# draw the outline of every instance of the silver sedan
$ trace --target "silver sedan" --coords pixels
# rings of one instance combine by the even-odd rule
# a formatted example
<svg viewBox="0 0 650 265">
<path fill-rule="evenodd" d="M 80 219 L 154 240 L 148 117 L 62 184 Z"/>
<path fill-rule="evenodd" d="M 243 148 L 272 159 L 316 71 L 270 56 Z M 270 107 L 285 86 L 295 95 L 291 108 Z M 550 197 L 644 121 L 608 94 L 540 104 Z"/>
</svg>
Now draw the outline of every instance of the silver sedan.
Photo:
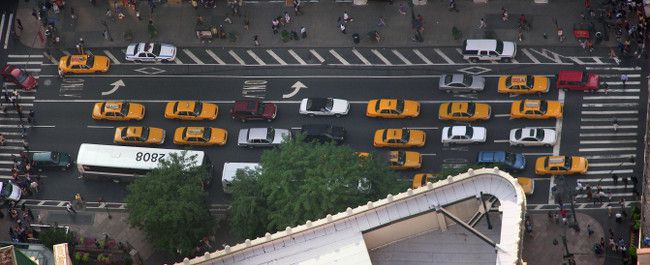
<svg viewBox="0 0 650 265">
<path fill-rule="evenodd" d="M 456 92 L 454 93 L 463 92 L 471 92 L 476 93 L 484 90 L 485 84 L 485 79 L 484 77 L 465 74 L 449 74 L 441 76 L 439 83 L 439 89 L 449 93 Z"/>
<path fill-rule="evenodd" d="M 243 147 L 269 147 L 276 146 L 282 143 L 285 138 L 290 138 L 291 134 L 289 130 L 285 129 L 265 128 L 251 128 L 247 129 L 240 129 L 238 137 L 238 146 Z"/>
</svg>

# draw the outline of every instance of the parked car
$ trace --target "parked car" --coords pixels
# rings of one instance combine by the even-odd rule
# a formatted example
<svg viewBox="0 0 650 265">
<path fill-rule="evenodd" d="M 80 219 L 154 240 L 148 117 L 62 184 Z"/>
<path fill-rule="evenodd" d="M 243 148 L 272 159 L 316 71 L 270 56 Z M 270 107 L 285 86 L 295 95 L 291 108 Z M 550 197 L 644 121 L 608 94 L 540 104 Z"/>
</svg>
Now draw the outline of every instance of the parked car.
<svg viewBox="0 0 650 265">
<path fill-rule="evenodd" d="M 331 98 L 306 98 L 301 100 L 300 108 L 299 109 L 299 113 L 303 115 L 316 116 L 334 116 L 338 117 L 343 116 L 348 114 L 350 105 L 347 100 Z"/>
<path fill-rule="evenodd" d="M 451 144 L 465 144 L 485 142 L 486 140 L 486 129 L 483 127 L 461 126 L 453 126 L 449 127 L 443 127 L 442 131 L 441 142 L 446 145 Z"/>
<path fill-rule="evenodd" d="M 575 90 L 598 90 L 600 83 L 598 75 L 593 73 L 581 71 L 569 71 L 565 70 L 558 73 L 557 80 L 557 85 L 556 85 L 558 89 Z"/>
<path fill-rule="evenodd" d="M 64 171 L 72 168 L 73 162 L 70 155 L 66 153 L 62 152 L 52 151 L 36 151 L 32 152 L 26 152 L 29 161 L 31 161 L 31 169 L 40 172 L 55 169 Z"/>
<path fill-rule="evenodd" d="M 482 151 L 478 153 L 477 160 L 477 164 L 491 167 L 496 166 L 505 171 L 510 172 L 517 172 L 521 171 L 525 168 L 526 164 L 526 160 L 524 155 L 520 153 L 512 153 L 504 151 Z"/>
<path fill-rule="evenodd" d="M 510 132 L 509 142 L 511 146 L 544 146 L 549 147 L 555 145 L 557 139 L 557 135 L 554 129 L 550 129 L 531 127 L 527 127 L 523 128 L 512 129 Z"/>
<path fill-rule="evenodd" d="M 174 45 L 161 43 L 133 43 L 127 46 L 126 53 L 126 61 L 151 62 L 157 62 L 161 61 L 170 62 L 174 61 L 176 58 L 177 49 Z"/>
<path fill-rule="evenodd" d="M 23 69 L 22 69 L 8 63 L 0 72 L 5 81 L 11 82 L 15 84 L 21 88 L 25 90 L 29 90 L 35 88 L 38 84 L 37 80 L 33 76 Z"/>
<path fill-rule="evenodd" d="M 346 130 L 342 127 L 325 124 L 307 124 L 301 126 L 301 133 L 304 134 L 306 142 L 312 142 L 314 141 L 322 143 L 333 141 L 337 144 L 341 144 L 345 141 Z"/>
<path fill-rule="evenodd" d="M 471 92 L 476 93 L 484 90 L 485 84 L 485 78 L 480 76 L 464 74 L 447 74 L 442 76 L 439 80 L 439 89 L 444 91 L 448 93 L 456 92 Z"/>
<path fill-rule="evenodd" d="M 252 120 L 265 120 L 269 122 L 273 121 L 276 117 L 277 113 L 277 106 L 273 103 L 266 103 L 259 100 L 253 99 L 247 99 L 245 100 L 237 100 L 234 104 L 230 111 L 232 118 L 244 122 Z"/>
<path fill-rule="evenodd" d="M 240 129 L 238 137 L 238 146 L 245 147 L 269 147 L 276 146 L 282 143 L 285 138 L 291 137 L 290 131 L 286 129 L 277 129 L 268 127 L 270 128 L 258 128 Z"/>
<path fill-rule="evenodd" d="M 15 184 L 9 181 L 3 181 L 0 181 L 0 200 L 4 200 L 19 201 L 21 197 L 21 189 Z"/>
</svg>

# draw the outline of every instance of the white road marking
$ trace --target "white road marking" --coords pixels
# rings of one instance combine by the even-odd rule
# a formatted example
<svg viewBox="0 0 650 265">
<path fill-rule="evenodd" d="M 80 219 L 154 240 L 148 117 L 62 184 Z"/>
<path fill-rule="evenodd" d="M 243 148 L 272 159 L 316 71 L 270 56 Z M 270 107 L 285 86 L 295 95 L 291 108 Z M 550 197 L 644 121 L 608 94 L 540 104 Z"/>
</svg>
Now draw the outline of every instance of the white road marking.
<svg viewBox="0 0 650 265">
<path fill-rule="evenodd" d="M 240 57 L 232 50 L 228 50 L 230 51 L 228 53 L 241 65 L 246 65 L 245 61 Z"/>
<path fill-rule="evenodd" d="M 219 64 L 222 65 L 226 64 L 222 59 L 218 57 L 215 53 L 208 49 L 205 50 L 208 55 Z"/>
<path fill-rule="evenodd" d="M 5 19 L 6 13 L 5 15 L 3 12 L 2 17 L 0 24 L 0 34 L 4 29 Z M 9 30 L 8 31 L 9 33 Z"/>
<path fill-rule="evenodd" d="M 87 128 L 92 128 L 107 129 L 112 129 L 116 127 L 112 126 L 102 126 L 92 125 L 88 125 Z"/>
<path fill-rule="evenodd" d="M 639 93 L 640 91 L 640 89 L 608 89 L 607 92 L 603 89 L 600 89 L 594 92 L 603 94 L 607 93 L 607 94 L 611 93 Z M 585 92 L 587 92 L 586 90 Z"/>
<path fill-rule="evenodd" d="M 610 148 L 579 148 L 578 152 L 596 152 L 615 151 L 636 151 L 636 147 L 612 147 Z"/>
<path fill-rule="evenodd" d="M 613 167 L 630 166 L 634 166 L 637 164 L 635 163 L 626 162 L 618 163 L 594 163 L 590 162 L 589 165 L 590 169 L 592 167 Z"/>
<path fill-rule="evenodd" d="M 612 197 L 628 197 L 633 196 L 633 193 L 611 193 Z M 587 198 L 587 195 L 585 194 L 579 194 L 574 197 L 578 199 Z M 628 187 L 631 187 L 631 185 L 628 185 Z M 617 203 L 616 203 L 617 205 L 619 204 Z"/>
<path fill-rule="evenodd" d="M 635 67 L 586 67 L 586 70 L 613 70 L 624 71 L 641 70 L 641 67 L 637 67 L 639 66 Z"/>
<path fill-rule="evenodd" d="M 554 154 L 552 153 L 523 153 L 524 155 L 529 156 L 549 156 Z"/>
<path fill-rule="evenodd" d="M 587 171 L 586 175 L 598 175 L 605 174 L 609 175 L 614 174 L 629 174 L 633 173 L 634 170 L 632 169 L 622 169 L 620 170 L 609 170 L 591 171 Z"/>
<path fill-rule="evenodd" d="M 560 119 L 556 119 L 555 128 L 557 138 L 556 140 L 557 144 L 553 146 L 553 155 L 558 156 L 560 152 L 560 145 L 561 145 L 563 118 L 558 118 Z M 548 202 L 549 204 L 554 202 L 553 194 L 552 189 L 556 185 L 555 180 L 555 175 L 551 175 L 550 180 L 549 189 Z M 565 94 L 564 90 L 558 90 L 558 103 L 559 101 L 563 106 L 565 102 Z"/>
<path fill-rule="evenodd" d="M 425 56 L 417 49 L 413 49 L 413 51 L 424 63 L 429 65 L 434 64 Z"/>
<path fill-rule="evenodd" d="M 270 49 L 267 49 L 266 52 L 271 56 L 281 65 L 287 65 L 287 63 L 274 52 Z"/>
<path fill-rule="evenodd" d="M 454 64 L 456 63 L 452 60 L 445 54 L 440 50 L 440 49 L 436 48 L 433 50 L 449 64 Z M 458 48 L 457 50 L 459 50 Z"/>
<path fill-rule="evenodd" d="M 508 140 L 494 140 L 494 143 L 507 143 L 510 141 Z"/>
<path fill-rule="evenodd" d="M 247 52 L 249 55 L 250 56 L 260 65 L 266 65 L 266 63 L 251 50 L 247 50 Z"/>
<path fill-rule="evenodd" d="M 613 159 L 630 158 L 634 158 L 637 156 L 634 154 L 618 154 L 616 155 L 598 155 L 584 156 L 588 159 Z"/>
<path fill-rule="evenodd" d="M 428 130 L 437 130 L 440 128 L 438 127 L 409 127 L 411 126 L 405 128 L 412 129 Z"/>
<path fill-rule="evenodd" d="M 371 65 L 372 63 L 368 60 L 356 49 L 352 49 L 352 51 L 363 63 L 367 65 Z"/>
<path fill-rule="evenodd" d="M 44 55 L 40 54 L 36 54 L 22 55 L 17 55 L 11 54 L 6 57 L 11 58 L 44 58 Z"/>
<path fill-rule="evenodd" d="M 393 54 L 394 54 L 407 65 L 412 65 L 412 63 L 404 56 L 397 50 L 394 49 L 392 50 Z"/>
<path fill-rule="evenodd" d="M 307 64 L 294 50 L 290 49 L 288 51 L 291 56 L 302 65 L 306 65 Z"/>
<path fill-rule="evenodd" d="M 13 16 L 15 14 L 11 13 L 10 14 L 8 21 L 8 25 L 7 30 L 5 35 L 4 48 L 5 49 L 9 48 L 8 47 L 8 41 L 10 36 L 11 28 L 12 30 Z"/>
<path fill-rule="evenodd" d="M 622 81 L 608 81 L 604 83 L 607 83 L 609 85 L 623 85 Z M 639 85 L 641 84 L 640 81 L 627 81 L 626 83 L 626 87 L 628 85 Z"/>
<path fill-rule="evenodd" d="M 583 122 L 600 122 L 604 121 L 607 122 L 613 122 L 614 118 L 581 118 L 580 121 Z M 617 121 L 638 121 L 638 118 L 636 117 L 632 117 L 628 118 L 616 118 Z"/>
<path fill-rule="evenodd" d="M 183 65 L 183 63 L 177 56 L 174 61 L 175 63 L 175 64 L 179 65 Z"/>
<path fill-rule="evenodd" d="M 640 112 L 637 110 L 632 110 L 630 111 L 581 111 L 581 114 L 586 115 L 618 115 L 633 114 L 637 114 Z"/>
<path fill-rule="evenodd" d="M 615 137 L 632 136 L 636 136 L 637 134 L 636 132 L 630 133 L 620 133 L 616 132 L 618 133 L 580 133 L 579 136 L 582 137 Z"/>
<path fill-rule="evenodd" d="M 599 108 L 608 107 L 606 108 L 613 107 L 638 107 L 639 104 L 637 103 L 586 103 L 581 105 L 586 108 L 588 107 L 593 108 Z"/>
<path fill-rule="evenodd" d="M 4 145 L 6 146 L 0 146 L 0 151 L 1 149 L 12 150 L 23 150 L 25 149 L 21 146 L 8 146 Z"/>
<path fill-rule="evenodd" d="M 510 114 L 495 114 L 492 116 L 497 117 L 509 117 L 512 115 Z"/>
<path fill-rule="evenodd" d="M 580 144 L 622 144 L 635 143 L 638 141 L 634 140 L 590 140 L 582 141 L 581 139 Z"/>
<path fill-rule="evenodd" d="M 183 52 L 189 57 L 197 64 L 201 65 L 206 64 L 202 61 L 188 49 L 183 49 Z"/>
<path fill-rule="evenodd" d="M 310 53 L 318 60 L 319 60 L 320 63 L 324 63 L 325 61 L 325 60 L 319 53 L 312 49 L 310 49 Z"/>
<path fill-rule="evenodd" d="M 344 65 L 350 65 L 350 63 L 346 60 L 334 50 L 332 49 L 330 49 L 329 52 Z"/>
<path fill-rule="evenodd" d="M 103 51 L 107 57 L 109 57 L 113 64 L 121 64 L 121 62 L 108 50 L 103 50 Z"/>
<path fill-rule="evenodd" d="M 613 130 L 615 126 L 611 125 L 604 125 L 602 126 L 580 126 L 580 129 L 588 130 L 601 129 L 608 129 Z M 618 127 L 619 131 L 621 129 L 635 129 L 639 126 L 635 125 L 619 125 Z"/>
<path fill-rule="evenodd" d="M 42 65 L 42 61 L 8 61 L 7 64 L 21 65 Z"/>
<path fill-rule="evenodd" d="M 604 78 L 615 78 L 620 79 L 620 75 L 616 74 L 599 74 L 599 77 Z M 641 74 L 626 74 L 628 78 L 640 78 L 641 76 Z"/>
<path fill-rule="evenodd" d="M 585 100 L 599 100 L 603 99 L 607 100 L 618 99 L 639 99 L 639 96 L 586 96 L 582 98 Z"/>
<path fill-rule="evenodd" d="M 392 65 L 392 63 L 386 58 L 377 50 L 375 49 L 370 50 L 386 65 Z"/>
<path fill-rule="evenodd" d="M 526 48 L 522 48 L 522 52 L 532 61 L 537 64 L 538 64 L 541 62 L 531 54 Z"/>
</svg>

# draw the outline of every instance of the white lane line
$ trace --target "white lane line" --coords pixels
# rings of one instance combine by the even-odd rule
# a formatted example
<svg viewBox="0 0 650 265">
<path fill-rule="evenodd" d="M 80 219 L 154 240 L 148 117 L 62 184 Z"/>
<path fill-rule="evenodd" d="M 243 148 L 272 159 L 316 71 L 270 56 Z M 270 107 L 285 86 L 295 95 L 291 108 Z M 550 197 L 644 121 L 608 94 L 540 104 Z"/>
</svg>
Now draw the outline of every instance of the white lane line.
<svg viewBox="0 0 650 265">
<path fill-rule="evenodd" d="M 41 54 L 37 54 L 21 55 L 17 55 L 11 54 L 6 57 L 11 58 L 44 58 L 45 56 Z"/>
<path fill-rule="evenodd" d="M 618 154 L 616 155 L 590 155 L 584 156 L 588 159 L 609 159 L 607 160 L 616 159 L 625 159 L 634 158 L 637 156 L 634 154 Z"/>
<path fill-rule="evenodd" d="M 377 50 L 375 49 L 370 50 L 383 62 L 384 62 L 385 65 L 392 65 L 392 63 L 386 58 Z"/>
<path fill-rule="evenodd" d="M 290 49 L 288 51 L 291 56 L 302 65 L 306 65 L 307 64 L 294 50 Z"/>
<path fill-rule="evenodd" d="M 0 33 L 4 30 L 5 18 L 6 14 L 3 13 L 2 15 L 2 19 L 0 23 Z M 8 31 L 9 33 L 9 30 Z"/>
<path fill-rule="evenodd" d="M 628 174 L 633 173 L 634 170 L 632 169 L 622 169 L 618 170 L 605 170 L 593 171 L 589 171 L 585 174 L 590 175 L 596 175 L 605 174 L 609 175 L 614 174 Z"/>
<path fill-rule="evenodd" d="M 12 29 L 13 17 L 14 14 L 12 13 L 11 12 L 8 21 L 8 25 L 7 30 L 5 35 L 4 48 L 5 49 L 9 48 L 8 47 L 8 42 L 11 30 Z"/>
<path fill-rule="evenodd" d="M 87 128 L 92 128 L 107 129 L 112 129 L 116 127 L 112 126 L 104 126 L 92 125 L 88 125 Z"/>
<path fill-rule="evenodd" d="M 325 60 L 319 53 L 312 49 L 309 50 L 312 55 L 318 60 L 319 60 L 320 63 L 324 63 L 325 61 Z"/>
<path fill-rule="evenodd" d="M 581 114 L 586 115 L 616 115 L 633 114 L 637 114 L 640 112 L 637 110 L 633 110 L 631 111 L 581 111 Z"/>
<path fill-rule="evenodd" d="M 599 108 L 608 107 L 606 108 L 613 107 L 638 107 L 639 104 L 637 103 L 585 103 L 581 105 L 584 108 Z"/>
<path fill-rule="evenodd" d="M 428 58 L 417 49 L 413 49 L 413 51 L 424 63 L 425 61 L 425 64 L 429 65 L 433 64 Z"/>
<path fill-rule="evenodd" d="M 609 122 L 613 122 L 614 118 L 581 118 L 580 121 L 583 122 L 604 122 L 602 121 Z M 628 118 L 616 118 L 617 121 L 638 121 L 638 118 L 636 117 L 632 117 Z"/>
<path fill-rule="evenodd" d="M 494 140 L 494 143 L 505 143 L 509 142 L 509 140 Z"/>
<path fill-rule="evenodd" d="M 214 60 L 219 64 L 222 65 L 226 64 L 222 59 L 218 57 L 215 53 L 208 49 L 206 49 L 205 52 Z"/>
<path fill-rule="evenodd" d="M 611 125 L 605 125 L 603 126 L 580 126 L 580 129 L 590 130 L 601 129 L 608 129 L 613 130 L 615 126 Z M 620 125 L 619 124 L 618 129 L 635 129 L 639 126 L 635 125 Z"/>
<path fill-rule="evenodd" d="M 404 56 L 397 50 L 394 49 L 392 50 L 393 54 L 394 54 L 407 65 L 412 65 L 412 63 Z"/>
<path fill-rule="evenodd" d="M 368 60 L 356 49 L 352 49 L 352 52 L 366 65 L 371 65 L 372 63 Z"/>
<path fill-rule="evenodd" d="M 616 74 L 599 74 L 599 77 L 604 78 L 613 78 L 620 79 L 620 75 Z M 626 74 L 628 78 L 640 78 L 641 76 L 641 74 Z"/>
<path fill-rule="evenodd" d="M 633 196 L 633 193 L 611 193 L 612 197 L 629 197 Z M 580 195 L 576 195 L 575 198 L 580 199 L 587 198 L 587 195 L 585 194 L 578 194 Z M 628 187 L 631 187 L 631 185 L 628 185 Z"/>
<path fill-rule="evenodd" d="M 232 50 L 229 50 L 229 55 L 230 55 L 241 65 L 246 65 L 245 61 L 240 57 Z"/>
<path fill-rule="evenodd" d="M 257 64 L 262 65 L 266 65 L 266 64 L 263 60 L 262 62 L 262 58 L 261 58 L 251 50 L 246 50 L 246 53 L 251 56 L 251 58 L 257 62 Z"/>
<path fill-rule="evenodd" d="M 636 132 L 630 133 L 620 133 L 616 132 L 618 133 L 581 133 L 580 132 L 579 137 L 617 137 L 632 136 L 636 136 L 637 134 Z"/>
<path fill-rule="evenodd" d="M 608 81 L 604 83 L 607 83 L 609 85 L 623 85 L 622 81 Z M 627 80 L 626 85 L 639 85 L 642 83 L 639 81 L 628 81 Z"/>
<path fill-rule="evenodd" d="M 560 152 L 560 145 L 561 145 L 563 118 L 558 118 L 560 119 L 556 119 L 555 125 L 555 129 L 557 137 L 556 142 L 559 143 L 553 146 L 553 155 L 558 156 Z M 549 188 L 548 203 L 554 203 L 554 201 L 552 189 L 556 186 L 555 179 L 555 175 L 551 175 L 550 180 Z M 558 100 L 563 106 L 565 102 L 565 94 L 564 90 L 558 90 Z"/>
<path fill-rule="evenodd" d="M 529 49 L 523 48 L 522 51 L 532 62 L 537 64 L 541 63 L 538 59 L 533 56 L 528 50 Z"/>
<path fill-rule="evenodd" d="M 497 117 L 509 117 L 512 115 L 510 114 L 495 114 L 492 116 Z"/>
<path fill-rule="evenodd" d="M 25 65 L 42 65 L 42 61 L 8 61 L 7 64 L 11 64 L 18 65 L 22 64 Z"/>
<path fill-rule="evenodd" d="M 586 96 L 582 98 L 585 100 L 599 100 L 604 99 L 608 100 L 617 99 L 639 99 L 639 96 Z"/>
<path fill-rule="evenodd" d="M 411 126 L 405 128 L 412 129 L 428 130 L 437 130 L 441 128 L 437 127 L 409 127 Z"/>
<path fill-rule="evenodd" d="M 615 167 L 630 166 L 634 166 L 637 164 L 635 163 L 626 162 L 618 163 L 594 163 L 590 162 L 589 165 L 590 169 L 592 167 Z"/>
<path fill-rule="evenodd" d="M 25 148 L 21 146 L 0 146 L 0 150 L 4 150 L 2 149 L 9 150 L 22 150 Z"/>
<path fill-rule="evenodd" d="M 329 52 L 344 65 L 350 65 L 350 63 L 346 60 L 334 50 L 332 49 L 330 49 Z"/>
<path fill-rule="evenodd" d="M 581 139 L 580 144 L 622 144 L 635 143 L 638 141 L 636 140 L 588 140 L 582 141 Z"/>
<path fill-rule="evenodd" d="M 27 68 L 23 69 L 26 70 L 28 72 L 41 72 L 42 69 L 38 68 Z"/>
<path fill-rule="evenodd" d="M 272 50 L 268 49 L 265 51 L 276 60 L 279 64 L 283 65 L 287 65 L 287 63 L 274 52 Z"/>
<path fill-rule="evenodd" d="M 553 153 L 523 153 L 524 155 L 529 156 L 546 156 L 553 155 Z"/>
<path fill-rule="evenodd" d="M 121 62 L 108 50 L 103 50 L 104 54 L 108 57 L 109 57 L 113 64 L 121 64 Z"/>
<path fill-rule="evenodd" d="M 638 67 L 586 67 L 586 70 L 612 70 L 625 71 L 640 70 L 643 68 L 636 66 Z"/>
<path fill-rule="evenodd" d="M 597 152 L 616 151 L 636 151 L 636 147 L 613 147 L 609 148 L 579 148 L 578 151 L 581 152 Z"/>
<path fill-rule="evenodd" d="M 449 64 L 455 64 L 453 60 L 452 60 L 438 48 L 436 48 L 433 50 Z"/>
<path fill-rule="evenodd" d="M 201 65 L 206 64 L 203 62 L 195 55 L 189 50 L 187 49 L 183 49 L 183 52 L 191 58 L 196 64 L 200 64 Z"/>
<path fill-rule="evenodd" d="M 607 92 L 603 89 L 602 89 L 594 91 L 597 93 L 639 93 L 640 91 L 640 89 L 608 89 Z M 585 92 L 587 92 L 586 90 Z"/>
<path fill-rule="evenodd" d="M 181 65 L 184 63 L 179 59 L 181 58 L 176 57 L 174 61 L 177 65 Z"/>
</svg>

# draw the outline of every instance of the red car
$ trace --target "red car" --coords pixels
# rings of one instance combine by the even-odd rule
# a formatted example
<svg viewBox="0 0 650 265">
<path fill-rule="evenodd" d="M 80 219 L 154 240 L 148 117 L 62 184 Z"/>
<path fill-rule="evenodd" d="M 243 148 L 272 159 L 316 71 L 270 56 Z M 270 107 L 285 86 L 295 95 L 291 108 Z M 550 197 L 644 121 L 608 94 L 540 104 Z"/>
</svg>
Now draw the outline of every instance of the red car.
<svg viewBox="0 0 650 265">
<path fill-rule="evenodd" d="M 259 100 L 249 99 L 245 100 L 236 100 L 233 107 L 230 111 L 233 119 L 238 119 L 244 122 L 251 120 L 265 120 L 269 122 L 273 121 L 275 119 L 277 112 L 277 106 L 273 103 L 265 103 Z"/>
<path fill-rule="evenodd" d="M 8 64 L 2 69 L 1 73 L 5 81 L 8 81 L 14 83 L 19 86 L 23 89 L 28 90 L 35 88 L 38 84 L 36 79 L 24 70 L 12 65 Z"/>
<path fill-rule="evenodd" d="M 560 71 L 557 78 L 557 89 L 578 90 L 597 90 L 599 87 L 599 76 L 595 74 L 587 72 L 579 71 L 570 71 Z"/>
</svg>

